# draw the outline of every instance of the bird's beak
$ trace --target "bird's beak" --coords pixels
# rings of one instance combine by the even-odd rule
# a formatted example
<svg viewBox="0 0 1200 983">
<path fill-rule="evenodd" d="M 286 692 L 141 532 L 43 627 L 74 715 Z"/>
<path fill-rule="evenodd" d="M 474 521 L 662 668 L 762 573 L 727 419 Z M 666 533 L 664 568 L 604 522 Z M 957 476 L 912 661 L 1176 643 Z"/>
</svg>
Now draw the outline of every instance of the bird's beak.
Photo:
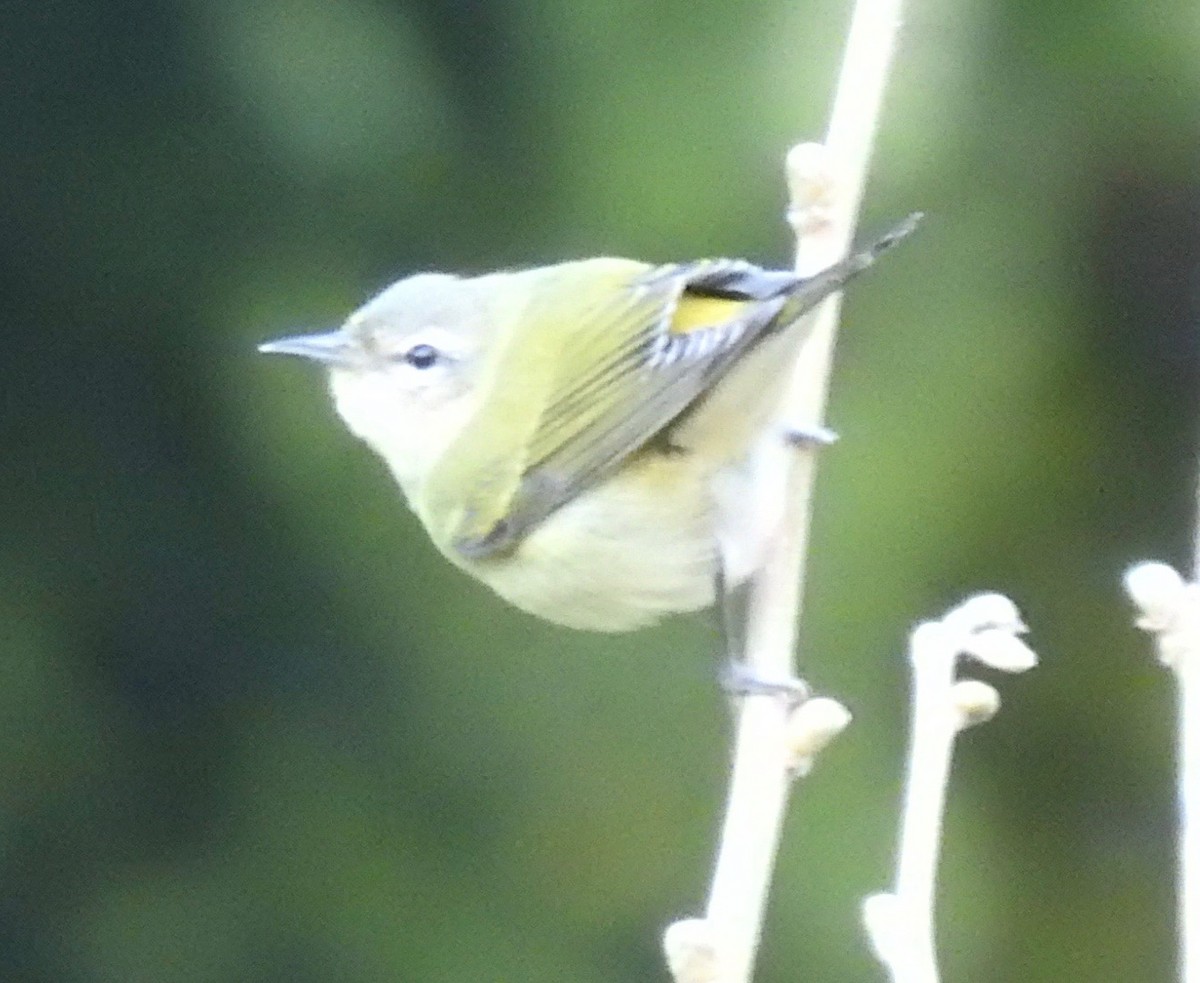
<svg viewBox="0 0 1200 983">
<path fill-rule="evenodd" d="M 314 360 L 332 366 L 348 364 L 356 348 L 356 342 L 344 329 L 334 331 L 286 337 L 266 342 L 258 346 L 258 352 L 273 354 L 291 354 Z"/>
</svg>

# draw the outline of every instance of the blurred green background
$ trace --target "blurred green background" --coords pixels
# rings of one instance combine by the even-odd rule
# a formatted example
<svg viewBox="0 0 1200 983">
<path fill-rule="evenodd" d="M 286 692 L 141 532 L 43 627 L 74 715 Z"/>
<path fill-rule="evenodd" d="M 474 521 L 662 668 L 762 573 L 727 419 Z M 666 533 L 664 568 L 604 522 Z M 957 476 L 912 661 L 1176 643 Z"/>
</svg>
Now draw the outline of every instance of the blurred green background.
<svg viewBox="0 0 1200 983">
<path fill-rule="evenodd" d="M 661 980 L 660 929 L 702 905 L 724 789 L 729 721 L 714 682 L 714 626 L 699 616 L 626 638 L 570 633 L 513 611 L 437 557 L 378 463 L 336 423 L 313 367 L 254 354 L 264 337 L 330 325 L 392 278 L 426 267 L 477 270 L 609 252 L 662 261 L 723 253 L 787 264 L 781 162 L 788 145 L 821 135 L 849 8 L 845 2 L 230 0 L 0 1 L 0 507 L 0 980 L 75 983 Z M 800 788 L 787 827 L 764 940 L 759 981 L 879 979 L 858 927 L 858 900 L 889 882 L 906 712 L 904 642 L 909 626 L 983 587 L 1008 591 L 1024 610 L 1043 667 L 1001 684 L 1006 708 L 961 743 L 948 819 L 940 938 L 947 980 L 1150 981 L 1172 979 L 1172 692 L 1118 589 L 1124 565 L 1145 555 L 1185 564 L 1194 517 L 1200 315 L 1200 26 L 1192 0 L 1121 4 L 911 0 L 867 197 L 864 233 L 919 207 L 929 214 L 920 234 L 850 292 L 828 418 L 844 439 L 822 459 L 803 653 L 808 677 L 852 707 L 857 721 Z"/>
</svg>

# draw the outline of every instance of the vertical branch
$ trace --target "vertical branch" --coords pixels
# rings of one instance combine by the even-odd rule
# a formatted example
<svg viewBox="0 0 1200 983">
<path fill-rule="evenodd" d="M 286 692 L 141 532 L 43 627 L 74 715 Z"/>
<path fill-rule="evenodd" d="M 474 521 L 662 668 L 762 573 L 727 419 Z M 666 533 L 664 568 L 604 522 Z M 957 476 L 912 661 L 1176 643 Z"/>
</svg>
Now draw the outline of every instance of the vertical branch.
<svg viewBox="0 0 1200 983">
<path fill-rule="evenodd" d="M 1124 578 L 1126 590 L 1139 610 L 1137 626 L 1154 635 L 1159 661 L 1174 673 L 1177 689 L 1176 751 L 1178 828 L 1177 833 L 1178 872 L 1177 885 L 1178 977 L 1181 983 L 1200 983 L 1200 479 L 1196 491 L 1197 518 L 1193 532 L 1193 552 L 1190 583 L 1166 563 L 1142 562 L 1128 569 Z"/>
<path fill-rule="evenodd" d="M 1200 983 L 1200 817 L 1196 814 L 1200 806 L 1200 643 L 1195 624 L 1199 619 L 1193 609 L 1190 650 L 1175 668 L 1178 688 L 1177 750 L 1177 799 L 1179 816 L 1178 847 L 1179 858 L 1178 905 L 1180 980 L 1184 983 Z M 1200 600 L 1193 584 L 1191 603 L 1194 609 Z"/>
<path fill-rule="evenodd" d="M 1179 976 L 1181 983 L 1200 983 L 1200 609 L 1200 535 L 1200 475 L 1198 475 L 1196 494 L 1197 513 L 1193 537 L 1190 602 L 1184 601 L 1187 611 L 1182 619 L 1191 626 L 1184 631 L 1188 637 L 1188 651 L 1175 667 L 1179 693 L 1177 715 L 1177 806 L 1179 813 L 1178 850 L 1179 875 L 1177 884 Z"/>
<path fill-rule="evenodd" d="M 1131 567 L 1125 574 L 1125 589 L 1139 609 L 1138 626 L 1155 636 L 1159 661 L 1174 673 L 1177 687 L 1177 762 L 1178 854 L 1179 874 L 1177 883 L 1179 971 L 1181 983 L 1200 983 L 1200 823 L 1197 819 L 1200 808 L 1200 581 L 1186 582 L 1175 569 L 1163 563 L 1144 562 Z"/>
<path fill-rule="evenodd" d="M 794 764 L 792 747 L 809 743 L 805 715 L 793 721 L 783 700 L 760 697 L 746 699 L 739 716 L 726 814 L 705 918 L 675 923 L 663 940 L 675 979 L 748 983 L 751 977 Z M 808 276 L 840 259 L 853 236 L 898 24 L 900 0 L 856 0 L 825 147 L 800 146 L 788 154 L 789 219 L 797 234 L 796 270 Z M 794 676 L 794 653 L 817 462 L 812 451 L 797 451 L 785 476 L 788 508 L 769 555 L 750 585 L 745 659 L 751 673 L 761 679 L 782 679 Z M 787 425 L 817 433 L 823 416 L 840 304 L 835 294 L 814 311 L 815 326 L 798 359 L 782 414 Z M 848 719 L 843 712 L 831 714 L 841 728 Z"/>
</svg>

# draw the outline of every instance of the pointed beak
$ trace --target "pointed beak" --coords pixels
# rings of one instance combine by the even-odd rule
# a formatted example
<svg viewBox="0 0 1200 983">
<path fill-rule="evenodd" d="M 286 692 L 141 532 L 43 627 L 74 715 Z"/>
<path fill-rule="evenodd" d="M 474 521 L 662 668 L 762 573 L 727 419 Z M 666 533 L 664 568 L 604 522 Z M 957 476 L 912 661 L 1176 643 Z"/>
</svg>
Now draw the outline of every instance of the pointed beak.
<svg viewBox="0 0 1200 983">
<path fill-rule="evenodd" d="M 266 342 L 258 346 L 258 352 L 270 354 L 284 354 L 295 355 L 314 360 L 330 366 L 345 365 L 349 363 L 356 348 L 355 340 L 344 330 L 339 329 L 334 331 L 286 337 Z"/>
</svg>

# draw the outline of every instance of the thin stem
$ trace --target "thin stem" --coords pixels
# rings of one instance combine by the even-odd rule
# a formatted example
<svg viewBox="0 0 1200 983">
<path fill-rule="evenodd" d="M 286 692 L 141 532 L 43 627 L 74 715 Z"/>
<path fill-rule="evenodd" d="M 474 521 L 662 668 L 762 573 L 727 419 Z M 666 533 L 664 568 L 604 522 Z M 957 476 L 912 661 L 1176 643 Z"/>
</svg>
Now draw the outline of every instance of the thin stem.
<svg viewBox="0 0 1200 983">
<path fill-rule="evenodd" d="M 834 232 L 829 245 L 832 261 L 847 251 L 852 239 L 857 216 L 865 188 L 867 172 L 881 110 L 884 91 L 900 25 L 901 0 L 864 0 L 855 6 L 825 142 L 838 167 L 837 205 L 831 215 Z M 802 241 L 798 249 L 798 264 L 805 250 Z"/>
<path fill-rule="evenodd" d="M 1023 672 L 1034 666 L 1037 658 L 1019 637 L 1025 629 L 1015 605 L 1003 595 L 988 593 L 969 598 L 939 621 L 922 623 L 910 634 L 909 656 L 912 678 L 910 742 L 894 891 L 872 896 L 864 902 L 864 919 L 877 955 L 894 983 L 938 983 L 935 939 L 935 890 L 944 812 L 954 741 L 961 731 L 991 718 L 999 708 L 999 695 L 992 686 L 974 679 L 956 679 L 956 662 L 964 656 L 1004 672 Z"/>
<path fill-rule="evenodd" d="M 1178 843 L 1179 863 L 1178 892 L 1179 970 L 1182 983 L 1200 983 L 1200 822 L 1196 814 L 1200 807 L 1200 649 L 1200 615 L 1193 609 L 1200 600 L 1200 541 L 1200 477 L 1198 477 L 1196 493 L 1197 516 L 1193 539 L 1191 614 L 1190 650 L 1173 665 L 1178 684 L 1177 755 L 1177 790 L 1179 817 Z"/>
<path fill-rule="evenodd" d="M 745 983 L 751 976 L 790 783 L 787 737 L 788 709 L 782 701 L 762 697 L 745 700 L 738 723 L 729 798 L 706 915 L 721 954 L 721 983 Z M 864 185 L 893 47 L 900 0 L 857 0 L 827 136 L 836 187 L 828 203 L 828 224 L 812 222 L 813 208 L 825 201 L 817 183 L 794 180 L 797 168 L 790 165 L 791 213 L 798 228 L 813 232 L 798 241 L 796 267 L 808 274 L 839 259 L 849 246 Z M 751 584 L 745 657 L 751 671 L 765 679 L 791 677 L 809 531 L 816 454 L 798 452 L 786 477 L 789 507 L 768 559 Z M 799 358 L 781 417 L 789 422 L 819 424 L 823 416 L 839 307 L 838 296 L 827 299 L 815 313 L 816 325 Z"/>
<path fill-rule="evenodd" d="M 893 965 L 893 979 L 914 983 L 936 983 L 938 977 L 934 931 L 935 887 L 943 817 L 954 741 L 958 730 L 952 703 L 955 652 L 920 651 L 919 628 L 912 639 L 912 660 L 911 741 L 894 890 L 907 936 L 902 967 Z M 936 631 L 935 625 L 922 627 Z"/>
<path fill-rule="evenodd" d="M 1193 583 L 1200 583 L 1200 473 L 1198 473 L 1197 485 L 1195 494 L 1196 516 L 1195 526 L 1193 531 L 1192 548 L 1191 579 Z"/>
<path fill-rule="evenodd" d="M 1178 823 L 1177 843 L 1179 871 L 1177 884 L 1179 979 L 1185 983 L 1200 983 L 1200 824 L 1195 821 L 1200 802 L 1200 582 L 1188 582 L 1171 566 L 1151 561 L 1133 565 L 1124 575 L 1125 588 L 1139 610 L 1137 625 L 1154 636 L 1159 661 L 1173 672 L 1177 685 L 1177 779 Z"/>
<path fill-rule="evenodd" d="M 1200 807 L 1200 652 L 1193 650 L 1177 662 L 1174 668 L 1178 687 L 1178 764 L 1177 787 L 1179 818 L 1178 841 L 1179 863 L 1178 895 L 1180 979 L 1186 983 L 1200 983 L 1200 823 L 1196 822 L 1195 810 Z"/>
</svg>

